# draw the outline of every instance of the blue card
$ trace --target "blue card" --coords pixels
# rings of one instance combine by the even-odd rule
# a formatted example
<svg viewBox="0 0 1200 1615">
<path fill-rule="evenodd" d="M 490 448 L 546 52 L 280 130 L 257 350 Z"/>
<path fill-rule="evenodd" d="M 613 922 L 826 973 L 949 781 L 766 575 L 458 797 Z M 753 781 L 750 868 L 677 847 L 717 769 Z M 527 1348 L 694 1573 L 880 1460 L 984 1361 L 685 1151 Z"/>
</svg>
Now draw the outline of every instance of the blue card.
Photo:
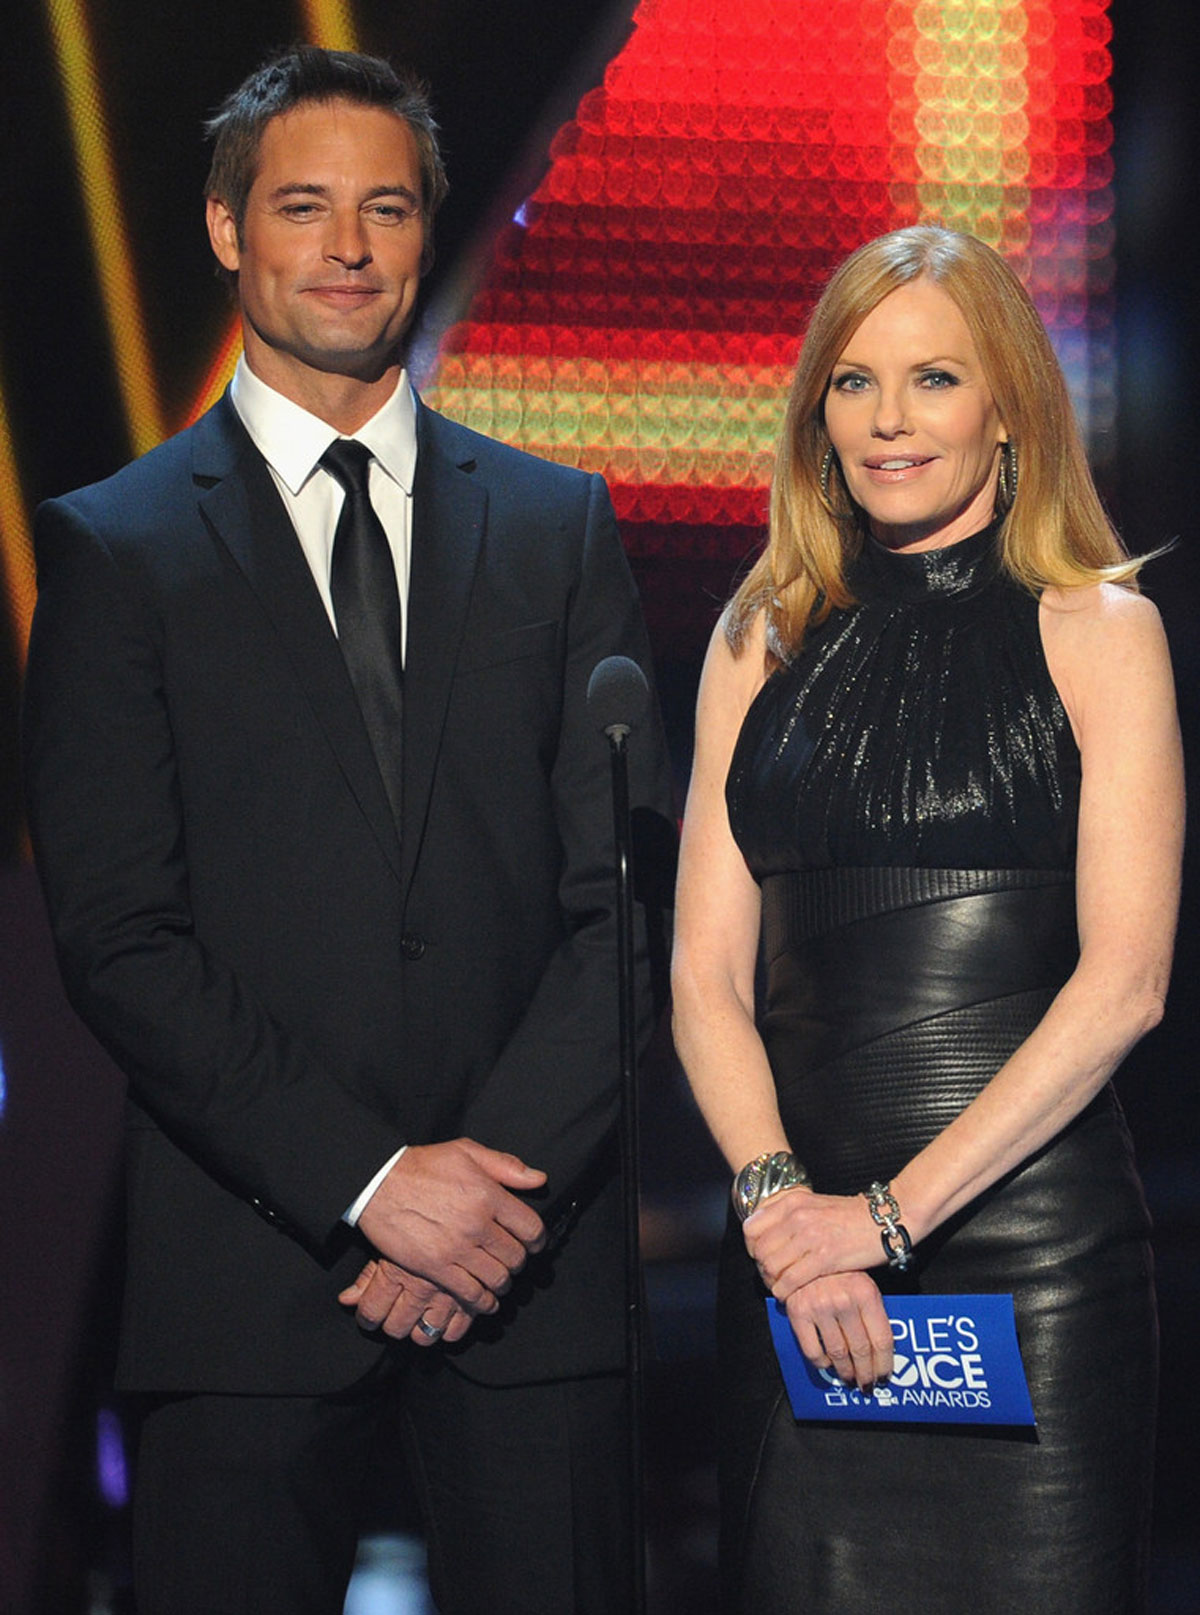
<svg viewBox="0 0 1200 1615">
<path fill-rule="evenodd" d="M 832 1372 L 815 1369 L 800 1352 L 784 1308 L 772 1298 L 766 1301 L 773 1340 L 795 1418 L 804 1420 L 1032 1425 L 1035 1421 L 1016 1336 L 1012 1295 L 955 1295 L 883 1296 L 895 1340 L 895 1367 L 887 1384 L 878 1386 L 869 1398 L 842 1383 Z"/>
</svg>

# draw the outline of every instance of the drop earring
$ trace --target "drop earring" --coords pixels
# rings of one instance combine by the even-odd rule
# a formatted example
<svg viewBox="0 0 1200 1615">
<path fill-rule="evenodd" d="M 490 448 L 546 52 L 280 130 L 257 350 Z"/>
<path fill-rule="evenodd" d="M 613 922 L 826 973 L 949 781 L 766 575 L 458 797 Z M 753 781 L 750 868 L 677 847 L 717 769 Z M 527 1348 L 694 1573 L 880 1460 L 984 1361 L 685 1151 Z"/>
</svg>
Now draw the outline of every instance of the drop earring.
<svg viewBox="0 0 1200 1615">
<path fill-rule="evenodd" d="M 832 506 L 830 496 L 830 481 L 834 459 L 834 450 L 828 446 L 823 457 L 819 477 L 819 483 L 821 496 L 826 507 L 832 511 Z"/>
<path fill-rule="evenodd" d="M 998 477 L 998 494 L 1004 511 L 1011 509 L 1016 497 L 1018 482 L 1018 469 L 1017 452 L 1014 444 L 1009 440 L 1002 443 Z"/>
</svg>

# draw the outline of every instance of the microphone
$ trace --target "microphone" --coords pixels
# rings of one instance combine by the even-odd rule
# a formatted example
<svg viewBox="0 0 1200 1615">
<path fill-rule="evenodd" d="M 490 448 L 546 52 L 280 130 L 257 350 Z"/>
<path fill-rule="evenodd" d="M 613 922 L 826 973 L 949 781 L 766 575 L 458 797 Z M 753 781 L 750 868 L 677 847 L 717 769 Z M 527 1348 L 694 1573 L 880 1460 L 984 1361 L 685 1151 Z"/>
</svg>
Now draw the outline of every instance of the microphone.
<svg viewBox="0 0 1200 1615">
<path fill-rule="evenodd" d="M 588 711 L 598 728 L 614 741 L 623 740 L 645 716 L 649 702 L 649 687 L 645 674 L 637 662 L 625 656 L 612 655 L 597 664 L 589 680 L 586 697 Z"/>
<path fill-rule="evenodd" d="M 586 697 L 588 714 L 609 740 L 613 814 L 619 1062 L 621 1104 L 619 1130 L 623 1191 L 624 1254 L 626 1321 L 626 1364 L 629 1384 L 627 1438 L 628 1484 L 635 1548 L 628 1608 L 636 1615 L 644 1615 L 646 1603 L 644 1540 L 644 1464 L 642 1440 L 643 1362 L 638 1170 L 639 1154 L 631 826 L 626 738 L 646 715 L 650 699 L 648 681 L 638 662 L 617 654 L 598 662 L 589 680 Z"/>
</svg>

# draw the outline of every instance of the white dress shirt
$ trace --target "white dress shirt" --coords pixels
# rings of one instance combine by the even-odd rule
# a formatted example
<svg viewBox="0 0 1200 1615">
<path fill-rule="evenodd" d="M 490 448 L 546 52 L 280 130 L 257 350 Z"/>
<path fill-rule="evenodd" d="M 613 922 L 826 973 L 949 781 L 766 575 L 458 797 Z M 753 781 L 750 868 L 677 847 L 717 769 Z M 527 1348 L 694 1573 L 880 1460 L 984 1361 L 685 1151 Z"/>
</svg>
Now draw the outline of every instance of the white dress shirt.
<svg viewBox="0 0 1200 1615">
<path fill-rule="evenodd" d="M 318 463 L 325 450 L 342 434 L 266 384 L 250 370 L 243 356 L 239 359 L 229 392 L 233 406 L 268 466 L 288 512 L 335 633 L 336 623 L 330 584 L 331 559 L 337 522 L 345 495 L 340 482 Z M 371 451 L 367 490 L 391 547 L 400 603 L 402 660 L 406 644 L 408 583 L 410 570 L 412 493 L 416 461 L 415 407 L 406 372 L 402 370 L 395 390 L 389 400 L 353 436 Z M 363 1209 L 407 1146 L 402 1146 L 383 1166 L 343 1215 L 343 1220 L 355 1226 Z"/>
</svg>

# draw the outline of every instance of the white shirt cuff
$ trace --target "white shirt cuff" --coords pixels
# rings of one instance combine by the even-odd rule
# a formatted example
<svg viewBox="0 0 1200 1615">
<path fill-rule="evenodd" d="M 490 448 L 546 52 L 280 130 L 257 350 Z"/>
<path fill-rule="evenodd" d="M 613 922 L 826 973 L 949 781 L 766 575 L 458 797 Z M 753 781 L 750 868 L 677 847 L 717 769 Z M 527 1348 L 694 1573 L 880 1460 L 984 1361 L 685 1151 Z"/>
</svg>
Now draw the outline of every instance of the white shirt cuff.
<svg viewBox="0 0 1200 1615">
<path fill-rule="evenodd" d="M 402 1156 L 409 1147 L 405 1144 L 390 1157 L 343 1214 L 342 1220 L 352 1227 L 356 1226 L 364 1209 L 394 1165 Z"/>
</svg>

